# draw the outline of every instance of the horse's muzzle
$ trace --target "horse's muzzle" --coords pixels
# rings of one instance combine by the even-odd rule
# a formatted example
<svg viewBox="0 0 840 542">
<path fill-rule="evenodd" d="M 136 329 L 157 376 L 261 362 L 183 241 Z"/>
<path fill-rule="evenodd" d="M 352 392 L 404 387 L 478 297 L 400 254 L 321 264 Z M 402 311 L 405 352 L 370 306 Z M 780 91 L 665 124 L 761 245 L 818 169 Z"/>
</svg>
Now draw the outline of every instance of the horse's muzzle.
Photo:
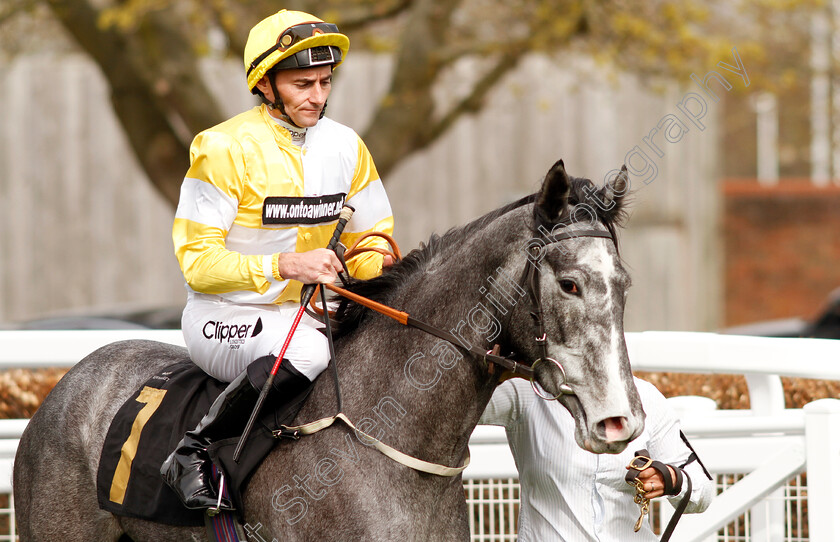
<svg viewBox="0 0 840 542">
<path fill-rule="evenodd" d="M 575 440 L 581 448 L 594 453 L 621 453 L 634 438 L 641 434 L 644 427 L 644 413 L 637 417 L 629 413 L 623 416 L 609 416 L 590 423 L 579 397 L 575 396 L 564 395 L 557 399 L 569 410 L 575 420 Z"/>
</svg>

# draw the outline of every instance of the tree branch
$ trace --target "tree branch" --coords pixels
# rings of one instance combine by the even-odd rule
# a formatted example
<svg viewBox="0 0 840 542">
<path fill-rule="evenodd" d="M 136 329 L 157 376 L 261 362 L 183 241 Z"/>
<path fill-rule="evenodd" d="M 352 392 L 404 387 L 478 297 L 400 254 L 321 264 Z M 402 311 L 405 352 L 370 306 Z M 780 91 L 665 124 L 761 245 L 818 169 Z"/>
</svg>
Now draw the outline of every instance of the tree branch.
<svg viewBox="0 0 840 542">
<path fill-rule="evenodd" d="M 166 13 L 155 13 L 140 25 L 137 31 L 125 35 L 114 27 L 102 29 L 98 23 L 101 12 L 85 0 L 48 0 L 49 6 L 66 29 L 99 66 L 109 83 L 112 104 L 135 154 L 152 183 L 173 206 L 177 203 L 180 183 L 188 166 L 189 133 L 208 126 L 221 119 L 221 115 L 197 72 L 195 56 L 191 46 L 180 39 L 176 32 L 159 22 Z M 176 19 L 167 24 L 177 24 Z"/>
<path fill-rule="evenodd" d="M 371 23 L 397 44 L 391 82 L 363 136 L 375 159 L 380 173 L 385 175 L 403 159 L 447 133 L 462 115 L 478 112 L 491 91 L 528 51 L 563 52 L 575 39 L 576 49 L 621 59 L 624 67 L 659 66 L 672 70 L 685 57 L 697 57 L 697 49 L 713 50 L 711 34 L 699 42 L 693 25 L 711 29 L 693 0 L 682 2 L 631 0 L 534 0 L 525 4 L 494 0 L 285 0 L 283 7 L 305 11 L 338 23 L 343 32 L 363 32 Z M 154 185 L 173 204 L 177 201 L 179 184 L 188 165 L 188 143 L 194 133 L 224 119 L 200 74 L 198 50 L 208 25 L 218 25 L 227 34 L 230 53 L 241 55 L 253 24 L 280 9 L 272 0 L 210 0 L 204 3 L 167 0 L 161 4 L 107 0 L 103 3 L 123 2 L 130 30 L 100 26 L 102 0 L 39 0 L 49 5 L 69 33 L 100 67 L 112 90 L 112 103 L 138 159 Z M 451 64 L 470 54 L 493 63 L 459 101 L 438 117 L 432 91 Z M 16 11 L 37 0 L 7 0 L 0 8 L 0 18 Z M 667 62 L 662 62 L 663 43 L 668 45 Z M 206 6 L 213 10 L 208 20 Z"/>
<path fill-rule="evenodd" d="M 209 5 L 217 25 L 223 30 L 227 38 L 230 52 L 240 58 L 242 57 L 250 30 L 259 21 L 278 11 L 276 2 L 269 0 L 255 0 L 248 2 L 242 2 L 234 0 L 216 0 Z"/>
<path fill-rule="evenodd" d="M 339 15 L 338 20 L 341 32 L 352 32 L 375 23 L 391 19 L 409 10 L 412 5 L 413 0 L 397 0 L 390 2 L 377 2 L 369 6 L 350 6 L 344 7 L 338 11 Z"/>
<path fill-rule="evenodd" d="M 459 4 L 459 0 L 415 0 L 412 4 L 402 32 L 389 91 L 379 104 L 370 126 L 362 135 L 376 161 L 380 174 L 386 174 L 402 159 L 424 143 L 434 109 L 434 103 L 431 90 L 444 66 L 441 54 L 445 46 L 439 38 L 446 35 L 451 23 L 451 15 Z"/>
<path fill-rule="evenodd" d="M 452 127 L 459 118 L 466 114 L 474 114 L 482 109 L 487 95 L 504 75 L 515 69 L 524 54 L 524 49 L 518 48 L 504 53 L 494 66 L 480 79 L 476 83 L 469 94 L 452 107 L 429 131 L 424 134 L 426 139 L 418 149 L 424 148 L 441 136 Z"/>
<path fill-rule="evenodd" d="M 16 15 L 22 12 L 29 11 L 37 4 L 37 0 L 7 0 L 0 8 L 0 25 L 1 25 Z"/>
<path fill-rule="evenodd" d="M 343 33 L 352 32 L 375 23 L 391 19 L 405 12 L 411 7 L 413 0 L 396 0 L 371 2 L 363 1 L 349 2 L 345 0 L 336 5 L 332 2 L 323 2 L 311 1 L 287 2 L 283 7 L 309 12 L 318 17 L 332 19 L 327 22 L 336 22 Z M 243 53 L 249 32 L 254 24 L 278 10 L 277 3 L 269 0 L 256 0 L 245 3 L 234 0 L 218 0 L 209 4 L 215 21 L 225 33 L 232 53 L 238 55 Z"/>
</svg>

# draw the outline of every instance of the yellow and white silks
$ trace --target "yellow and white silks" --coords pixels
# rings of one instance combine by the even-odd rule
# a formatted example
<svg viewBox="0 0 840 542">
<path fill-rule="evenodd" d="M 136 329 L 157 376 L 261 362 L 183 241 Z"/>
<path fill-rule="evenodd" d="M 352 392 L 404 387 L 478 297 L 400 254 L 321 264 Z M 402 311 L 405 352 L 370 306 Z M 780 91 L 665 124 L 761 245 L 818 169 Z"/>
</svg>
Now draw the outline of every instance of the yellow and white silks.
<svg viewBox="0 0 840 542">
<path fill-rule="evenodd" d="M 374 230 L 392 234 L 393 218 L 385 191 L 366 146 L 352 129 L 325 118 L 309 129 L 303 147 L 293 145 L 289 132 L 270 119 L 266 106 L 258 106 L 199 134 L 190 148 L 191 166 L 183 183 L 173 228 L 175 252 L 189 288 L 197 292 L 218 295 L 227 300 L 240 303 L 279 303 L 299 300 L 301 284 L 281 277 L 277 271 L 277 255 L 283 252 L 302 252 L 326 246 L 334 229 L 335 219 L 313 224 L 263 224 L 263 210 L 266 198 L 279 196 L 308 197 L 343 194 L 356 211 L 346 227 L 341 240 L 348 246 L 366 232 Z M 382 256 L 375 253 L 365 253 L 347 263 L 352 275 L 369 279 L 381 273 Z"/>
<path fill-rule="evenodd" d="M 347 246 L 369 231 L 393 232 L 393 217 L 388 199 L 370 154 L 363 142 L 353 130 L 325 117 L 307 131 L 304 145 L 292 144 L 290 132 L 272 119 L 263 104 L 196 135 L 190 150 L 191 165 L 183 182 L 173 227 L 174 249 L 187 285 L 188 301 L 184 321 L 184 333 L 194 361 L 204 368 L 193 334 L 199 339 L 203 332 L 188 329 L 187 314 L 191 304 L 210 303 L 219 308 L 229 305 L 280 305 L 299 301 L 302 283 L 286 279 L 278 274 L 277 259 L 280 253 L 306 251 L 326 246 L 333 232 L 341 205 L 345 201 L 356 209 L 341 238 Z M 372 278 L 382 271 L 382 255 L 369 251 L 347 261 L 351 274 L 359 278 Z M 252 360 L 272 352 L 254 352 L 240 344 L 241 355 Z M 364 243 L 384 247 L 384 240 L 369 237 Z M 195 319 L 190 326 L 202 325 Z"/>
</svg>

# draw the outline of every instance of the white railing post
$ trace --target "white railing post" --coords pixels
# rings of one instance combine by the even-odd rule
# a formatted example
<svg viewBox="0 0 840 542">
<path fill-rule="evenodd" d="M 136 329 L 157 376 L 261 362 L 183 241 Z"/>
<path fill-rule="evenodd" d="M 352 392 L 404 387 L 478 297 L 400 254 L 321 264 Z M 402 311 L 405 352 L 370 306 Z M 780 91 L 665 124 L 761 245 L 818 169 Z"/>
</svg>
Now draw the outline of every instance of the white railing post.
<svg viewBox="0 0 840 542">
<path fill-rule="evenodd" d="M 681 421 L 683 432 L 686 428 L 684 424 L 686 419 L 693 416 L 701 416 L 705 414 L 711 413 L 717 410 L 717 404 L 715 400 L 704 396 L 678 396 L 669 398 L 666 400 L 674 410 L 678 418 Z M 674 510 L 669 501 L 661 500 L 659 518 L 659 532 L 663 532 L 673 516 Z M 717 534 L 713 534 L 701 542 L 717 542 Z"/>
<path fill-rule="evenodd" d="M 840 540 L 840 459 L 840 399 L 820 399 L 804 406 L 805 415 L 807 452 L 809 529 L 810 542 L 835 542 Z"/>
<path fill-rule="evenodd" d="M 783 542 L 785 534 L 785 515 L 784 488 L 782 487 L 772 493 L 762 502 L 750 510 L 751 538 L 752 542 Z M 753 415 L 773 415 L 782 413 L 785 407 L 783 387 L 779 375 L 763 374 L 746 374 L 745 378 L 748 386 L 751 411 Z"/>
</svg>

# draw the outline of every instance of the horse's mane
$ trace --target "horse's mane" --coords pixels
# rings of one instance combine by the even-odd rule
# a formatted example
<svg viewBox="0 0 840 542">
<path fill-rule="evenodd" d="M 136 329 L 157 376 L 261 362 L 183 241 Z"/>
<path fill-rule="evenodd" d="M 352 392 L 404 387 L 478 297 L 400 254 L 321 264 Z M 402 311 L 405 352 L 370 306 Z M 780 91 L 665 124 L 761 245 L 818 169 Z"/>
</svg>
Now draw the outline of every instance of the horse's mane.
<svg viewBox="0 0 840 542">
<path fill-rule="evenodd" d="M 412 276 L 423 271 L 435 255 L 447 247 L 460 243 L 502 216 L 516 209 L 535 202 L 538 194 L 534 193 L 490 212 L 460 227 L 453 227 L 441 235 L 435 234 L 431 235 L 428 241 L 410 252 L 381 275 L 369 280 L 350 279 L 345 286 L 346 289 L 374 301 L 384 302 L 390 292 L 409 281 Z M 343 336 L 357 328 L 369 310 L 359 304 L 343 298 L 336 314 L 337 327 L 333 330 L 337 336 Z M 606 210 L 597 205 L 588 205 L 596 217 L 610 232 L 617 247 L 616 228 L 620 227 L 626 218 L 626 212 L 622 208 Z M 570 180 L 569 207 L 582 203 L 590 199 L 594 184 L 590 179 L 572 177 Z"/>
</svg>

